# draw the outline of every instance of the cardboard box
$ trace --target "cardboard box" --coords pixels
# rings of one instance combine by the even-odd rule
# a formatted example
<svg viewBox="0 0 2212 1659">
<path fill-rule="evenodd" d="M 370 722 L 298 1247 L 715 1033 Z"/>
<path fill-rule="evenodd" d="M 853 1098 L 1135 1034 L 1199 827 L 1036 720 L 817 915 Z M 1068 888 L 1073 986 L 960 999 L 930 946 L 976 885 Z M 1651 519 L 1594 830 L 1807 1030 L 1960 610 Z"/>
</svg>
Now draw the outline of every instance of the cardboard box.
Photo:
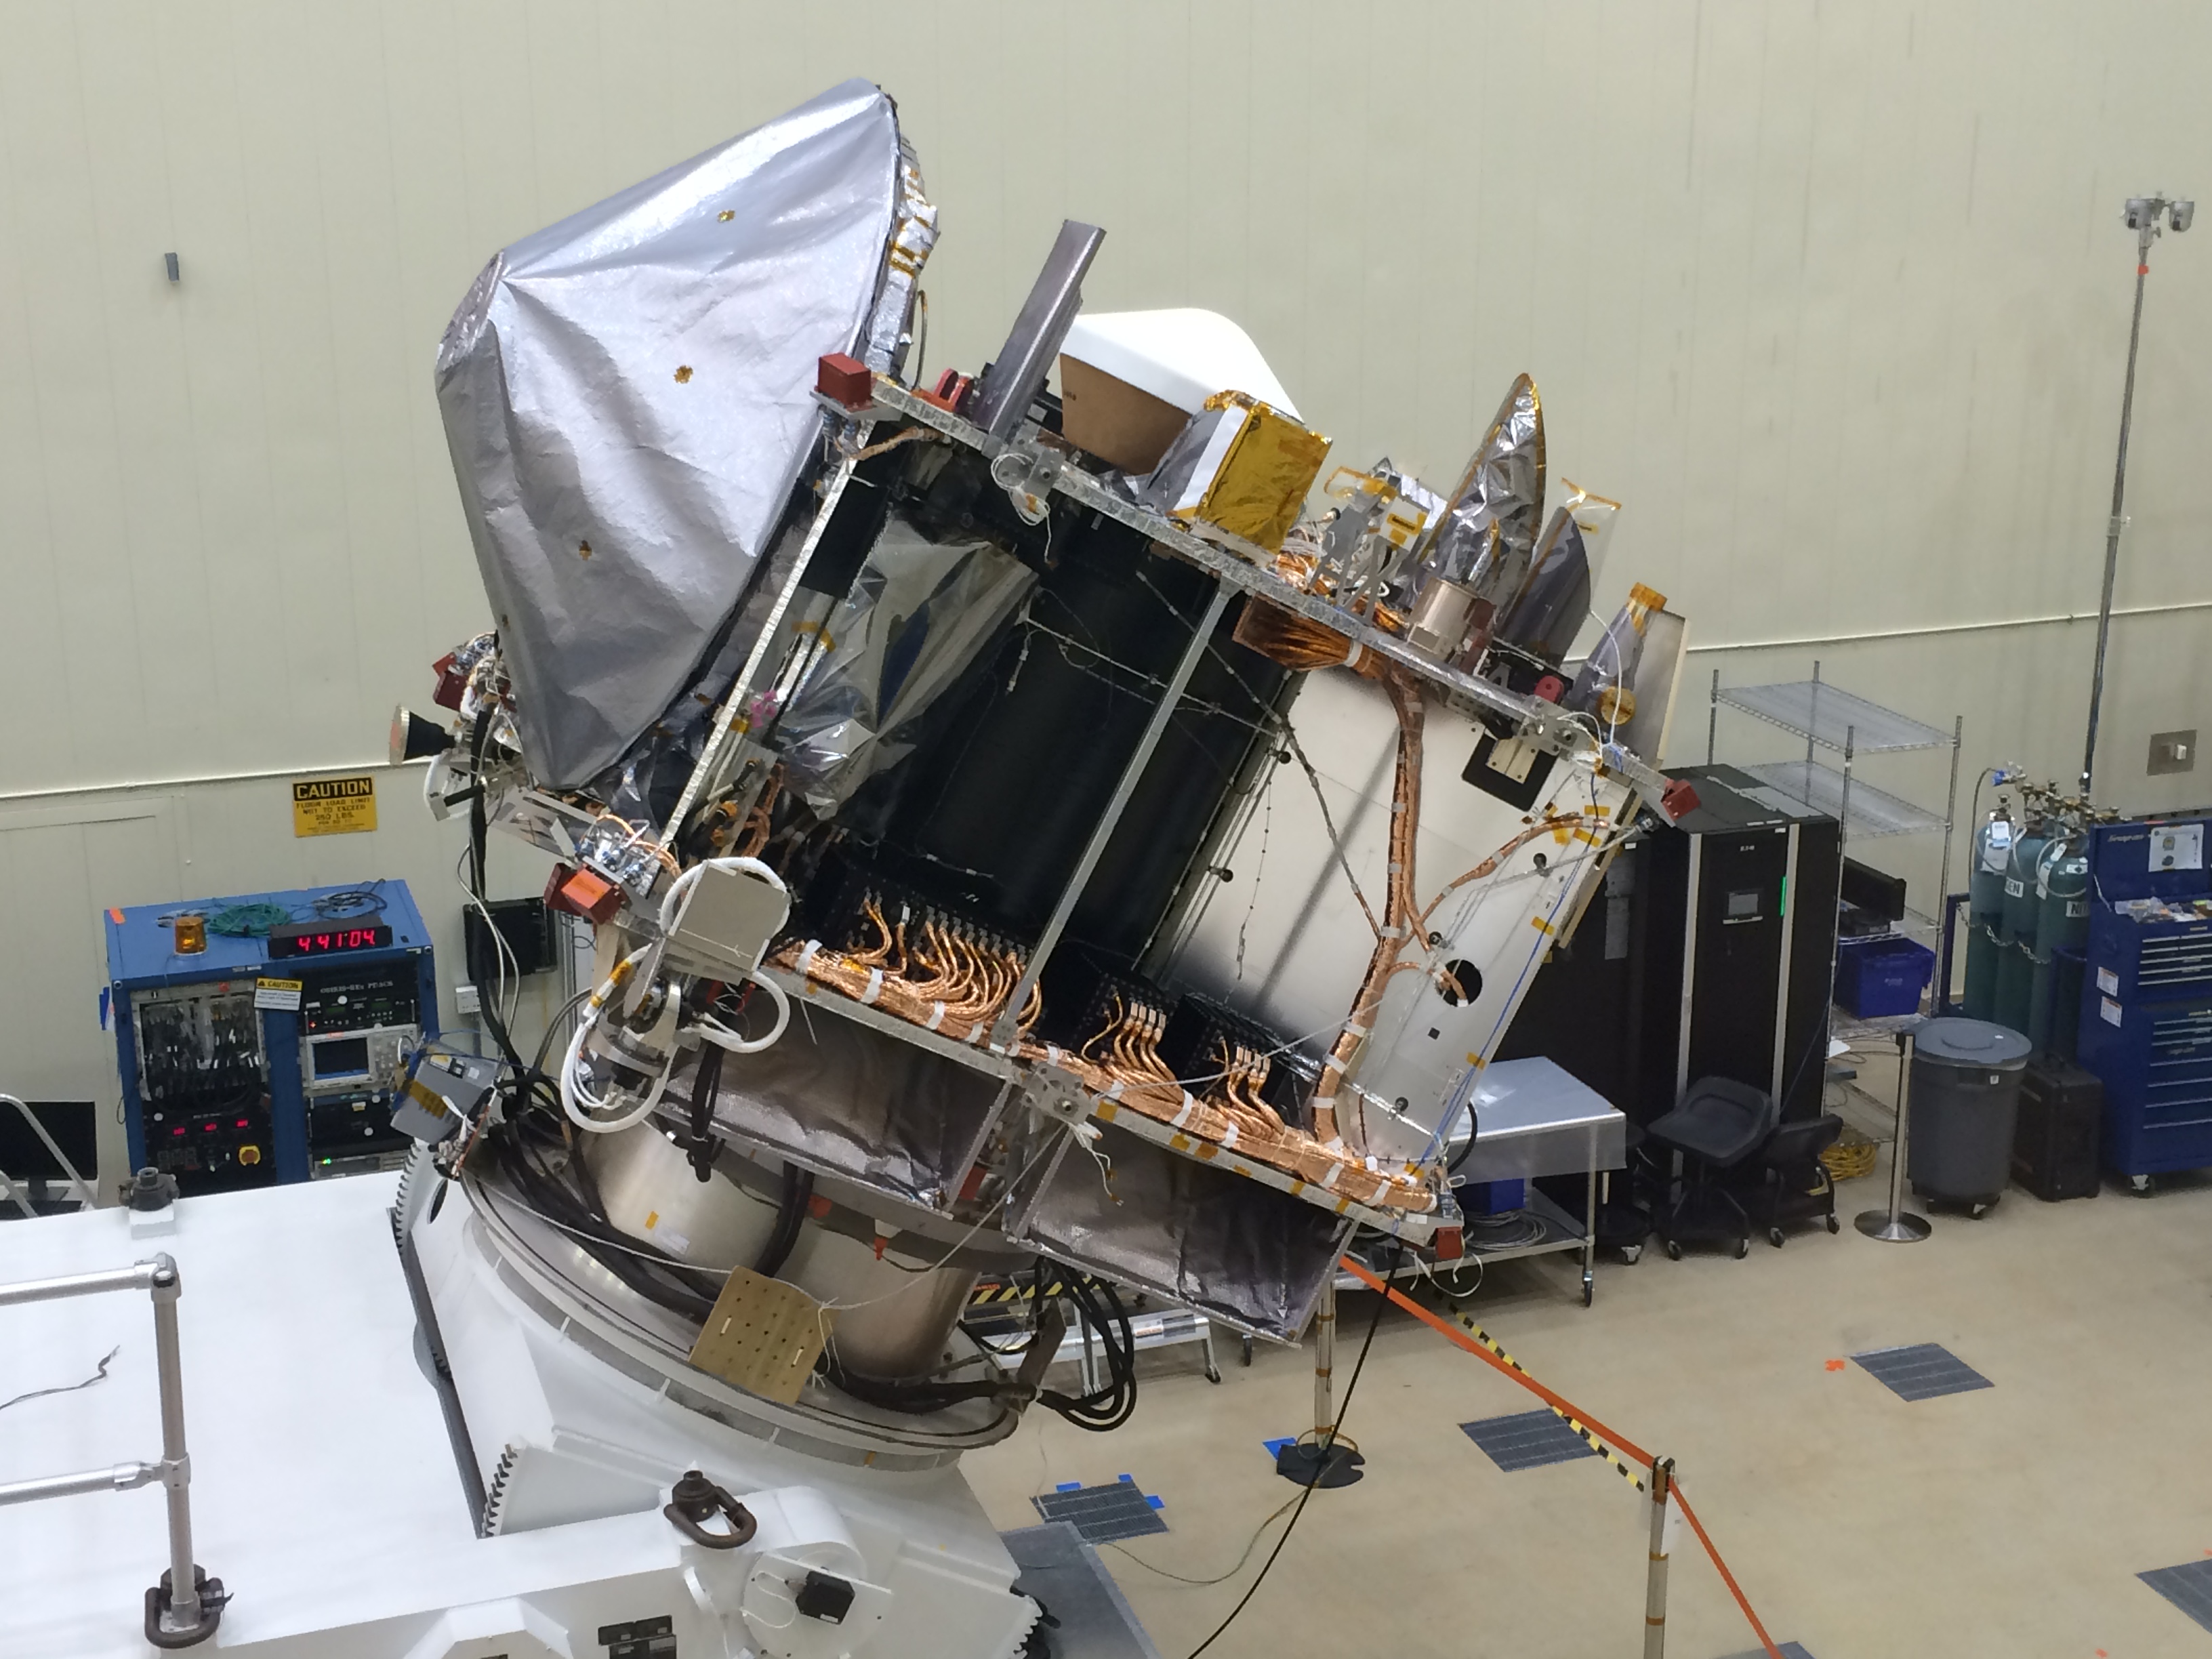
<svg viewBox="0 0 2212 1659">
<path fill-rule="evenodd" d="M 1059 362 L 1062 403 L 1062 434 L 1071 442 L 1133 477 L 1151 473 L 1189 418 L 1182 409 L 1081 360 L 1062 355 Z"/>
</svg>

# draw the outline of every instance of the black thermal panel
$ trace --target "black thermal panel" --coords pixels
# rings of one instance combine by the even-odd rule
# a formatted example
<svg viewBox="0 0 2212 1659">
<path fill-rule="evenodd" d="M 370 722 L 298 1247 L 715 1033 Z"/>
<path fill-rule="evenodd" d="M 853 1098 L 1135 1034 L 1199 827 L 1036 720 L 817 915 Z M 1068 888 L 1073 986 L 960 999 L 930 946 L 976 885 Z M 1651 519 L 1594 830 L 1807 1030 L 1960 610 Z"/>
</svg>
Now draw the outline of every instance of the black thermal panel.
<svg viewBox="0 0 2212 1659">
<path fill-rule="evenodd" d="M 1150 552 L 1141 537 L 1109 520 L 1085 520 L 1063 532 L 1024 622 L 1010 629 L 994 653 L 978 662 L 945 717 L 901 766 L 879 855 L 886 870 L 981 915 L 1012 936 L 1033 941 L 1053 911 L 1208 601 L 1212 581 L 1203 572 Z M 1285 672 L 1231 639 L 1232 611 L 1224 615 L 1093 875 L 1068 931 L 1119 957 L 1139 955 L 1172 900 L 1286 679 Z"/>
</svg>

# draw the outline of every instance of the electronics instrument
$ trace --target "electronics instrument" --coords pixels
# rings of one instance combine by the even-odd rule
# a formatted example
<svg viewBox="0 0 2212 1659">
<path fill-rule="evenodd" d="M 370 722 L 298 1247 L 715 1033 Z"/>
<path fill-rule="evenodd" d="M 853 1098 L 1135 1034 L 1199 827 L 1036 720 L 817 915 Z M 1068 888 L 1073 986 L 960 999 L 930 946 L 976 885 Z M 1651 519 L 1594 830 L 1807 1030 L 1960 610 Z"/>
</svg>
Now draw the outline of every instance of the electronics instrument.
<svg viewBox="0 0 2212 1659">
<path fill-rule="evenodd" d="M 319 888 L 110 910 L 106 915 L 111 1002 L 131 1164 L 173 1176 L 185 1196 L 398 1165 L 410 1142 L 389 1121 L 408 1053 L 437 1030 L 433 953 L 425 926 L 404 882 L 386 880 L 360 888 Z M 196 913 L 210 922 L 206 950 L 186 957 L 173 950 L 173 917 Z M 265 928 L 263 933 L 223 932 L 226 917 Z"/>
</svg>

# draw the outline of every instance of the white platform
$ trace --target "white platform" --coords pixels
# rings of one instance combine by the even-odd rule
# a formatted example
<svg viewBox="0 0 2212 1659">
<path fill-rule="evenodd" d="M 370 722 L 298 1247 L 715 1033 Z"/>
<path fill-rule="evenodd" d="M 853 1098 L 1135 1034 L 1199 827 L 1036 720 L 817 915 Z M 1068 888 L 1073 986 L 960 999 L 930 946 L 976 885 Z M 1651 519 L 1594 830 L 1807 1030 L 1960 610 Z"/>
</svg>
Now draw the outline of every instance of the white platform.
<svg viewBox="0 0 2212 1659">
<path fill-rule="evenodd" d="M 435 1391 L 417 1359 L 414 1316 L 388 1221 L 396 1177 L 365 1176 L 182 1202 L 174 1233 L 134 1240 L 125 1212 L 108 1211 L 0 1225 L 0 1283 L 116 1267 L 166 1249 L 181 1269 L 180 1323 L 197 1559 L 234 1595 L 216 1640 L 198 1650 L 270 1659 L 594 1659 L 601 1625 L 667 1616 L 685 1658 L 748 1650 L 733 1608 L 746 1559 L 685 1545 L 657 1509 L 489 1538 L 477 1537 Z M 27 1401 L 0 1413 L 0 1482 L 75 1472 L 159 1455 L 159 1430 L 149 1298 L 118 1294 L 0 1310 L 0 1398 L 82 1379 L 119 1345 L 108 1379 L 82 1391 Z M 143 1597 L 166 1563 L 165 1515 L 158 1487 L 0 1508 L 0 1581 L 6 1591 L 0 1659 L 143 1657 Z M 855 1650 L 937 1654 L 937 1620 L 908 1621 L 896 1607 L 875 1636 L 803 1620 L 775 1645 L 804 1659 Z M 978 1506 L 953 1468 L 918 1483 L 942 1490 L 946 1542 Z"/>
<path fill-rule="evenodd" d="M 414 1317 L 392 1246 L 388 1214 L 396 1177 L 369 1176 L 180 1202 L 176 1231 L 164 1238 L 133 1239 L 125 1211 L 110 1210 L 0 1225 L 0 1279 L 9 1282 L 122 1267 L 164 1249 L 179 1261 L 184 1291 L 179 1306 L 198 1561 L 240 1594 L 221 1631 L 224 1647 L 328 1620 L 331 1594 L 381 1572 L 419 1573 L 425 1561 L 474 1542 L 474 1528 L 450 1451 L 437 1395 L 414 1358 Z M 110 1347 L 121 1347 L 106 1380 L 82 1391 L 24 1402 L 0 1414 L 0 1481 L 61 1474 L 159 1455 L 160 1432 L 150 1301 L 143 1294 L 119 1294 L 0 1310 L 0 1399 L 88 1376 Z M 0 1622 L 0 1655 L 143 1656 L 142 1597 L 166 1563 L 165 1513 L 158 1488 L 82 1496 L 0 1510 L 0 1560 L 7 1561 L 10 1617 Z M 364 1257 L 392 1265 L 390 1273 L 360 1273 Z M 332 1398 L 332 1376 L 348 1377 L 342 1401 Z"/>
</svg>

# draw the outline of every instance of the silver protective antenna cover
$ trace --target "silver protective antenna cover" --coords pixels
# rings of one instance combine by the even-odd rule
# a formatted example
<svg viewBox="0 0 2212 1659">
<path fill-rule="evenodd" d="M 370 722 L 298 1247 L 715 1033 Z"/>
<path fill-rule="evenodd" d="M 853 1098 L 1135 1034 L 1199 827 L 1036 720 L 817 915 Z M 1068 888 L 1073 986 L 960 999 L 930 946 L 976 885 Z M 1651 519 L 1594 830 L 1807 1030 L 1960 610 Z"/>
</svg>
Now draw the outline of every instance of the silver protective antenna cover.
<svg viewBox="0 0 2212 1659">
<path fill-rule="evenodd" d="M 875 84 L 855 78 L 792 112 L 507 247 L 481 272 L 447 327 L 436 361 L 436 391 L 478 563 L 513 686 L 524 757 L 539 783 L 578 787 L 617 759 L 690 681 L 747 585 L 803 469 L 817 450 L 821 416 L 811 398 L 821 356 L 866 349 L 901 201 L 901 144 L 893 103 Z"/>
</svg>

